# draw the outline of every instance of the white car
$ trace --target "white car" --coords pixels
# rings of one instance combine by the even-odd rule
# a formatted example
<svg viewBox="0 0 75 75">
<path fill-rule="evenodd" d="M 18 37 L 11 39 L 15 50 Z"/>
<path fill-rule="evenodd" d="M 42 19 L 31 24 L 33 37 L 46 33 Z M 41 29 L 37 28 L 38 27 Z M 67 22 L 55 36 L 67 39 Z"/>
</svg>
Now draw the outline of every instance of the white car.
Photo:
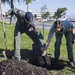
<svg viewBox="0 0 75 75">
<path fill-rule="evenodd" d="M 47 19 L 41 19 L 42 23 L 43 22 L 47 21 Z"/>
</svg>

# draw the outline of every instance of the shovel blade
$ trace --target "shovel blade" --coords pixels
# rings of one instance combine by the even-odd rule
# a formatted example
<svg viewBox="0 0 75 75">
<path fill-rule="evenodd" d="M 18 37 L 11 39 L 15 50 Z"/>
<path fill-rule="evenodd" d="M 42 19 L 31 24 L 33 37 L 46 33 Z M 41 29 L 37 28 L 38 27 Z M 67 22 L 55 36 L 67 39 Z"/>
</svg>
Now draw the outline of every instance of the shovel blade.
<svg viewBox="0 0 75 75">
<path fill-rule="evenodd" d="M 12 59 L 13 53 L 13 52 L 9 50 L 5 50 L 2 52 L 4 57 L 7 59 Z"/>
</svg>

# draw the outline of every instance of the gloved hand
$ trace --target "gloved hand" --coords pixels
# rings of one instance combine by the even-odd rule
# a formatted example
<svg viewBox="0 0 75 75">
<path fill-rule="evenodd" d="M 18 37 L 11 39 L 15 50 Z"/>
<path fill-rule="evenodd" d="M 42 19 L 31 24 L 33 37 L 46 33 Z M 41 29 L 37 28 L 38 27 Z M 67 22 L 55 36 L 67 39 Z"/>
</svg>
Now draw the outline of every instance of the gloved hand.
<svg viewBox="0 0 75 75">
<path fill-rule="evenodd" d="M 37 26 L 35 26 L 35 29 L 38 30 L 40 28 Z"/>
<path fill-rule="evenodd" d="M 45 46 L 45 43 L 44 46 L 41 48 L 42 54 L 40 55 L 45 56 L 46 54 L 46 50 L 44 50 Z"/>
<path fill-rule="evenodd" d="M 14 13 L 13 9 L 8 10 L 5 14 L 7 15 L 5 16 L 12 15 L 13 15 L 13 11 Z"/>
<path fill-rule="evenodd" d="M 46 55 L 46 51 L 44 51 L 46 50 L 42 51 L 42 56 L 45 56 Z"/>
</svg>

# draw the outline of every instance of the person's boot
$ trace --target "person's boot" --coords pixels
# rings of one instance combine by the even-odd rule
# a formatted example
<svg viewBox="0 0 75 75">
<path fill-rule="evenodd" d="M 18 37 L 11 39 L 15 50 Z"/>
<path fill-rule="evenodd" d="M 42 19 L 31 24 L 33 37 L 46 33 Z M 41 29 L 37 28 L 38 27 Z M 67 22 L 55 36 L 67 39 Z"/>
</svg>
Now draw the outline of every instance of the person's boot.
<svg viewBox="0 0 75 75">
<path fill-rule="evenodd" d="M 72 67 L 75 67 L 74 62 L 70 62 L 70 66 Z"/>
<path fill-rule="evenodd" d="M 73 59 L 69 59 L 69 64 L 71 67 L 75 67 L 74 62 L 74 60 Z"/>
</svg>

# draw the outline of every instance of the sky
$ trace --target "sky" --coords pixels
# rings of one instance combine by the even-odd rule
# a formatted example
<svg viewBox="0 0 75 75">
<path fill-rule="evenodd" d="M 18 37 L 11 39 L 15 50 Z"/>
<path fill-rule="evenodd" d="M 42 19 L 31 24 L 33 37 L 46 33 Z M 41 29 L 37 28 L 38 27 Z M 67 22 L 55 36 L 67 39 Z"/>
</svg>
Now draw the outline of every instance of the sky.
<svg viewBox="0 0 75 75">
<path fill-rule="evenodd" d="M 66 14 L 69 15 L 75 15 L 75 0 L 35 0 L 37 1 L 32 1 L 29 5 L 29 10 L 30 10 L 34 12 L 35 11 L 40 12 L 41 8 L 45 5 L 47 6 L 49 12 L 55 12 L 58 8 L 62 8 L 66 7 L 67 9 L 67 10 Z M 24 3 L 18 4 L 20 3 L 15 2 L 14 5 L 15 7 L 25 11 L 27 10 L 26 4 Z M 2 12 L 4 13 L 10 9 L 10 6 L 7 4 L 3 5 L 2 3 Z"/>
</svg>

